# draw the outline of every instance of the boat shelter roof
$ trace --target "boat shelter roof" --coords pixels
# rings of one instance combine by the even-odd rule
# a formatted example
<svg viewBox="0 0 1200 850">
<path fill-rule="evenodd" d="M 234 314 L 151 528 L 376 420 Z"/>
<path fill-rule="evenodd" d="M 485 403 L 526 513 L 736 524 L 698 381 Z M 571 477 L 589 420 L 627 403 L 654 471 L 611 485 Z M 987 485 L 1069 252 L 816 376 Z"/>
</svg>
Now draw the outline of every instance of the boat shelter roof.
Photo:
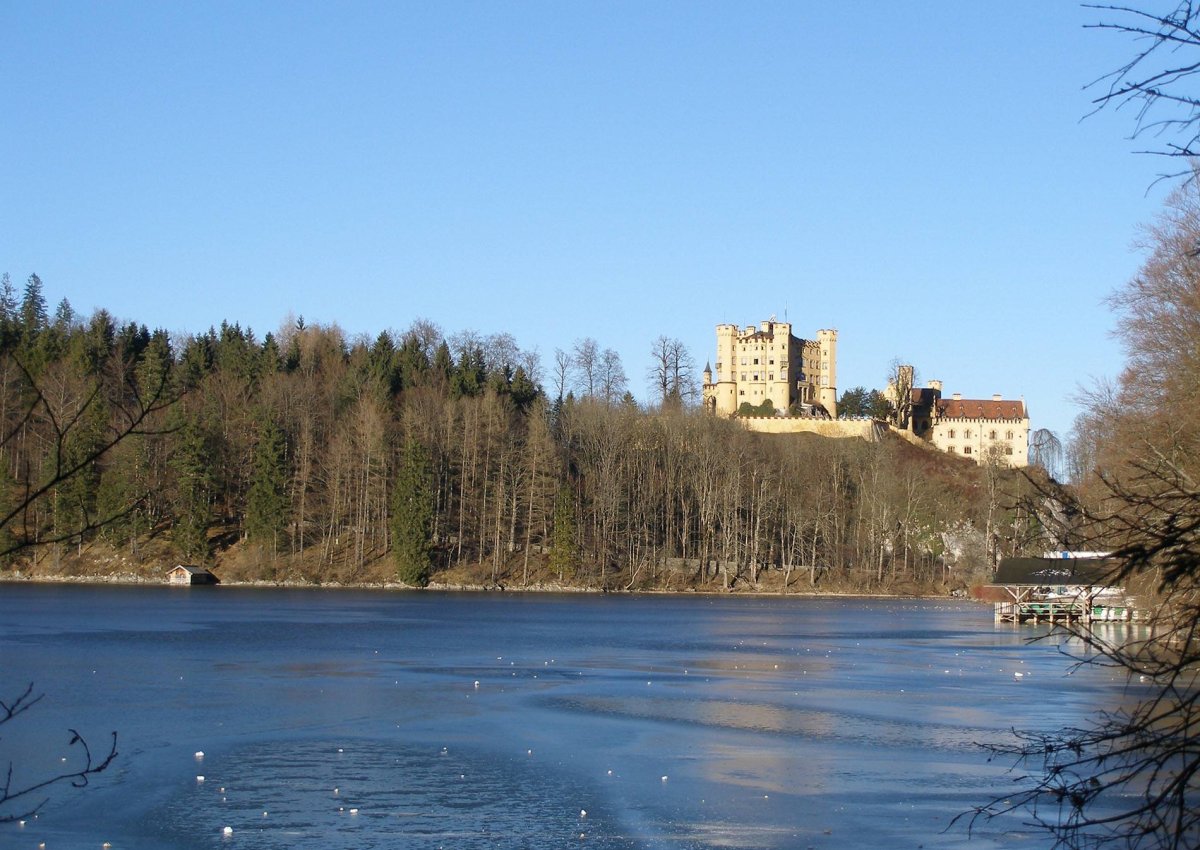
<svg viewBox="0 0 1200 850">
<path fill-rule="evenodd" d="M 198 575 L 211 574 L 209 570 L 205 568 L 197 566 L 180 564 L 172 568 L 169 572 L 173 572 L 181 569 L 186 571 L 192 575 Z"/>
<path fill-rule="evenodd" d="M 1112 558 L 1044 558 L 1012 557 L 1001 560 L 992 584 L 1014 586 L 1068 585 L 1075 586 L 1108 586 L 1118 583 L 1116 576 L 1121 564 L 1120 560 Z"/>
</svg>

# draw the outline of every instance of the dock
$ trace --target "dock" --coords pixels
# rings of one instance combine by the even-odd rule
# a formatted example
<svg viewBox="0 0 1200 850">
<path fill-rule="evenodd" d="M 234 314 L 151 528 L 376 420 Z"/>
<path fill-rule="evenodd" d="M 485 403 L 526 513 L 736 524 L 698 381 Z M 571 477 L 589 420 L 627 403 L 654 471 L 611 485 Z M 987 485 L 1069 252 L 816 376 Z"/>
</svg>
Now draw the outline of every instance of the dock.
<svg viewBox="0 0 1200 850">
<path fill-rule="evenodd" d="M 1131 601 L 1122 600 L 1120 604 L 1099 603 L 1074 600 L 1050 600 L 1039 599 L 1017 602 L 995 602 L 995 619 L 997 623 L 1034 624 L 1121 622 L 1133 622 L 1139 619 L 1138 612 Z"/>
<path fill-rule="evenodd" d="M 1000 590 L 1009 598 L 995 603 L 995 620 L 997 624 L 1046 624 L 1135 622 L 1141 619 L 1135 600 L 1127 596 L 1116 581 L 1121 563 L 1107 557 L 1044 557 L 1040 558 L 1006 558 L 1002 560 L 990 588 Z"/>
</svg>

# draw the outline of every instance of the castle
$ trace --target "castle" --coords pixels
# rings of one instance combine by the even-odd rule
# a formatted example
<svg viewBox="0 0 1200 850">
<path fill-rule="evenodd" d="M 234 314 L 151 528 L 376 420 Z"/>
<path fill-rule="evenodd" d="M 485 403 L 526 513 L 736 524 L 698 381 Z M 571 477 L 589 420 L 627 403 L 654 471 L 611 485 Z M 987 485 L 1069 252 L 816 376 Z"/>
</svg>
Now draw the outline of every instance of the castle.
<svg viewBox="0 0 1200 850">
<path fill-rule="evenodd" d="M 752 325 L 742 330 L 736 324 L 717 325 L 717 355 L 715 371 L 707 364 L 704 372 L 703 399 L 706 410 L 719 415 L 732 416 L 746 403 L 759 415 L 785 415 L 794 414 L 836 418 L 836 360 L 837 330 L 819 330 L 816 340 L 805 340 L 793 335 L 790 322 L 777 322 L 773 317 L 756 327 Z"/>
<path fill-rule="evenodd" d="M 727 417 L 738 416 L 745 428 L 770 433 L 814 432 L 832 437 L 858 437 L 874 441 L 890 426 L 911 441 L 982 463 L 988 461 L 1022 468 L 1028 464 L 1029 415 L 1023 400 L 1006 400 L 995 394 L 990 400 L 964 399 L 958 393 L 943 399 L 941 381 L 929 381 L 927 388 L 913 388 L 914 368 L 902 365 L 884 393 L 894 413 L 892 422 L 857 419 L 837 422 L 837 330 L 818 330 L 815 340 L 800 339 L 792 333 L 792 324 L 769 319 L 758 326 L 716 325 L 717 351 L 715 370 L 707 363 L 703 375 L 703 405 L 708 412 Z"/>
</svg>

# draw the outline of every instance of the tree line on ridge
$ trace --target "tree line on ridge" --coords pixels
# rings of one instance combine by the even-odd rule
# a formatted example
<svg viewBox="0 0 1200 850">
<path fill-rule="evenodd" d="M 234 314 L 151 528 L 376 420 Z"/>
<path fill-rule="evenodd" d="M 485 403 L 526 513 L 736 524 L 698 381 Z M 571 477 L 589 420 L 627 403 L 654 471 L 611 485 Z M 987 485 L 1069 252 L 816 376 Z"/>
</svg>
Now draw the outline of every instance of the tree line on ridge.
<svg viewBox="0 0 1200 850">
<path fill-rule="evenodd" d="M 662 336 L 651 344 L 647 378 L 657 398 L 650 409 L 635 402 L 618 355 L 589 338 L 555 354 L 546 393 L 542 363 L 508 334 L 444 333 L 427 320 L 370 338 L 348 338 L 338 327 L 294 321 L 260 339 L 235 323 L 180 339 L 100 311 L 83 320 L 63 301 L 50 316 L 40 279 L 31 275 L 19 296 L 6 274 L 0 287 L 0 421 L 4 429 L 2 498 L 23 507 L 4 530 L 14 570 L 35 560 L 42 571 L 154 572 L 171 561 L 220 564 L 223 577 L 272 581 L 425 583 L 449 578 L 495 585 L 559 584 L 603 588 L 764 586 L 764 581 L 855 589 L 941 584 L 974 573 L 985 577 L 998 556 L 1032 546 L 1041 524 L 1016 498 L 1026 481 L 1005 469 L 975 467 L 900 443 L 761 435 L 701 413 L 695 404 L 694 363 L 683 344 Z M 54 480 L 71 459 L 84 461 L 77 474 Z M 25 499 L 47 480 L 55 482 L 43 498 Z M 129 428 L 131 410 L 144 414 Z"/>
</svg>

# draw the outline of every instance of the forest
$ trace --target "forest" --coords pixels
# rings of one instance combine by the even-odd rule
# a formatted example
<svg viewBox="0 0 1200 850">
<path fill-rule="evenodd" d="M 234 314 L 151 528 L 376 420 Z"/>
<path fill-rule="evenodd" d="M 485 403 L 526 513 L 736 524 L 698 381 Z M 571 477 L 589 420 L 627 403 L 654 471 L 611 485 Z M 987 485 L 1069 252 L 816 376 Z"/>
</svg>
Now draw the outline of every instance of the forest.
<svg viewBox="0 0 1200 850">
<path fill-rule="evenodd" d="M 548 381 L 537 353 L 523 350 L 509 334 L 445 333 L 425 319 L 372 338 L 350 338 L 337 327 L 291 319 L 261 338 L 234 323 L 182 338 L 98 311 L 81 319 L 64 299 L 51 315 L 40 278 L 32 274 L 19 293 L 6 274 L 0 286 L 0 420 L 3 424 L 3 568 L 10 577 L 105 576 L 158 580 L 176 563 L 209 565 L 223 581 L 509 588 L 668 589 L 941 593 L 986 581 L 999 556 L 1048 548 L 1030 477 L 999 466 L 978 466 L 903 442 L 755 434 L 692 405 L 692 358 L 678 341 L 661 337 L 647 346 L 654 405 L 634 401 L 618 356 L 589 337 L 554 355 Z"/>
</svg>

